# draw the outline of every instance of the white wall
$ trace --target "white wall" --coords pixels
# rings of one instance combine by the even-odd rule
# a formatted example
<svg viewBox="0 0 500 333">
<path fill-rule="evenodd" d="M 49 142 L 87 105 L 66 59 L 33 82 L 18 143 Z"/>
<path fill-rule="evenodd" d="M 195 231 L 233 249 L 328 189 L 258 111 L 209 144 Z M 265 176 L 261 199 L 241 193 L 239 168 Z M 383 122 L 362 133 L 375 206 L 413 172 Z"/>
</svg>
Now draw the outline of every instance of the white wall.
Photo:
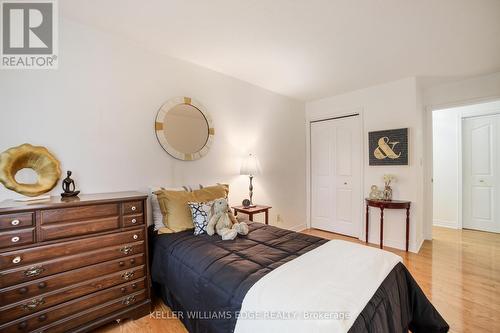
<svg viewBox="0 0 500 333">
<path fill-rule="evenodd" d="M 283 221 L 279 226 L 300 229 L 305 223 L 305 153 L 304 104 L 229 77 L 186 62 L 150 52 L 133 42 L 89 28 L 63 18 L 60 23 L 60 68 L 53 71 L 0 71 L 0 151 L 26 142 L 47 147 L 58 157 L 64 170 L 71 169 L 78 186 L 85 193 L 131 190 L 147 191 L 148 185 L 177 185 L 202 183 L 229 182 L 231 186 L 231 202 L 238 203 L 248 195 L 248 178 L 238 175 L 240 159 L 249 152 L 257 153 L 264 173 L 255 179 L 254 201 L 272 205 L 271 223 L 276 224 L 276 215 L 280 214 Z M 153 127 L 156 112 L 164 101 L 177 96 L 190 96 L 202 102 L 214 120 L 216 130 L 215 141 L 209 154 L 200 160 L 191 162 L 178 161 L 168 155 L 157 142 Z M 0 185 L 0 200 L 18 196 Z M 61 191 L 59 184 L 52 194 L 56 195 Z"/>
<path fill-rule="evenodd" d="M 428 87 L 424 89 L 424 98 L 426 107 L 433 109 L 447 108 L 455 106 L 461 106 L 465 104 L 479 103 L 485 101 L 497 99 L 500 95 L 500 72 L 459 80 L 458 80 L 444 84 Z"/>
<path fill-rule="evenodd" d="M 364 197 L 368 196 L 371 184 L 383 185 L 383 175 L 387 173 L 395 174 L 399 180 L 393 185 L 395 199 L 412 200 L 410 236 L 410 251 L 418 251 L 423 240 L 422 228 L 423 178 L 422 160 L 423 146 L 423 117 L 421 111 L 418 107 L 419 97 L 415 77 L 397 81 L 307 103 L 306 108 L 306 114 L 307 120 L 325 118 L 355 112 L 361 112 L 363 121 L 363 136 L 364 154 L 363 181 Z M 368 132 L 378 130 L 397 128 L 409 127 L 410 155 L 409 166 L 400 166 L 380 167 L 368 166 Z M 385 212 L 384 227 L 384 245 L 404 249 L 405 243 L 405 212 L 401 210 L 389 210 Z M 370 216 L 369 242 L 374 243 L 379 243 L 379 210 L 372 208 Z M 359 238 L 364 238 L 364 228 L 360 228 L 363 232 Z M 365 223 L 360 218 L 360 223 Z M 310 127 L 307 122 L 306 128 Z"/>
<path fill-rule="evenodd" d="M 495 100 L 500 98 L 500 72 L 464 79 L 458 79 L 452 82 L 431 86 L 425 86 L 417 79 L 422 96 L 422 106 L 421 111 L 424 115 L 425 120 L 424 127 L 424 176 L 424 181 L 423 186 L 425 194 L 424 227 L 424 239 L 432 239 L 432 234 L 433 208 L 433 185 L 431 181 L 433 177 L 433 162 L 432 143 L 433 139 L 432 130 L 432 114 L 434 110 L 449 108 L 473 104 Z"/>
<path fill-rule="evenodd" d="M 460 152 L 460 135 L 459 131 L 460 125 L 460 118 L 456 110 L 441 110 L 433 112 L 433 196 L 433 221 L 434 225 L 443 226 L 454 228 L 458 228 L 459 183 L 458 183 Z"/>
<path fill-rule="evenodd" d="M 462 174 L 462 156 L 461 152 L 462 148 L 461 143 L 462 138 L 461 129 L 461 124 L 464 117 L 480 116 L 489 114 L 498 113 L 500 109 L 500 101 L 490 102 L 438 110 L 432 112 L 433 135 L 433 225 L 454 228 L 461 228 L 462 224 L 461 220 L 462 200 L 461 194 L 462 190 L 461 182 Z"/>
</svg>

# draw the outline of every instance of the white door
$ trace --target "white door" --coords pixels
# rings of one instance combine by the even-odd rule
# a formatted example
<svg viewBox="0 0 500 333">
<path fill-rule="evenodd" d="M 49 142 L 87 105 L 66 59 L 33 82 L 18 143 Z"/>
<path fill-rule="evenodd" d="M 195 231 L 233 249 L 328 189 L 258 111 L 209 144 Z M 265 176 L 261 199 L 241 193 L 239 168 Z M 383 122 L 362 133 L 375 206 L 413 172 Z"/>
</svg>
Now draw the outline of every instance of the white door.
<svg viewBox="0 0 500 333">
<path fill-rule="evenodd" d="M 350 236 L 359 237 L 361 224 L 361 215 L 362 203 L 360 190 L 362 161 L 361 156 L 361 133 L 359 116 L 353 116 L 344 118 L 315 122 L 311 123 L 311 227 Z"/>
<path fill-rule="evenodd" d="M 463 119 L 463 227 L 466 228 L 494 232 L 500 232 L 500 217 L 499 212 L 500 200 L 500 196 L 499 192 L 500 188 L 500 155 L 499 151 L 500 147 L 500 115 L 486 116 L 467 118 Z"/>
</svg>

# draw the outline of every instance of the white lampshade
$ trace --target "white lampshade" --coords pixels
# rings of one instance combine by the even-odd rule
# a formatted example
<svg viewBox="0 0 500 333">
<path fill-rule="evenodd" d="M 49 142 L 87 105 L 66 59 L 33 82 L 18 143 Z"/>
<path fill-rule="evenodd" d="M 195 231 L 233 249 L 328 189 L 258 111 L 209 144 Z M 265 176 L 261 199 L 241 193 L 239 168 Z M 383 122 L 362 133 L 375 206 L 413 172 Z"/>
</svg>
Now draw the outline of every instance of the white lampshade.
<svg viewBox="0 0 500 333">
<path fill-rule="evenodd" d="M 259 162 L 256 156 L 251 154 L 250 154 L 244 159 L 243 159 L 240 170 L 240 174 L 243 175 L 252 175 L 252 176 L 260 174 L 261 169 L 260 166 Z"/>
</svg>

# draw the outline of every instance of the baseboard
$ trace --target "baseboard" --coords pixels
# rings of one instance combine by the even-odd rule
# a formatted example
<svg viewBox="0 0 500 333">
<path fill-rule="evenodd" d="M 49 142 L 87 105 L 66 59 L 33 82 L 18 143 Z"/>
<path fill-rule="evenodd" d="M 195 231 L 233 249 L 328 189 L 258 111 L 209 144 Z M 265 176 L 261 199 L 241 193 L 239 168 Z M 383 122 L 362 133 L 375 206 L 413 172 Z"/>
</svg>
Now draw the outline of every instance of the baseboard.
<svg viewBox="0 0 500 333">
<path fill-rule="evenodd" d="M 406 247 L 406 243 L 405 240 L 399 241 L 398 240 L 384 239 L 383 243 L 384 247 L 389 247 L 397 249 L 402 250 L 404 251 Z M 417 247 L 413 247 L 411 242 L 410 240 L 409 248 L 409 252 L 418 253 L 422 245 L 424 240 L 422 238 L 419 243 Z M 369 243 L 374 245 L 378 245 L 381 239 L 373 237 L 369 237 Z M 360 240 L 364 241 L 364 238 Z"/>
<path fill-rule="evenodd" d="M 422 238 L 419 243 L 416 249 L 412 249 L 411 246 L 409 250 L 410 250 L 410 251 L 418 254 L 425 240 L 426 239 Z"/>
<path fill-rule="evenodd" d="M 304 223 L 302 224 L 301 224 L 294 226 L 286 228 L 286 229 L 297 232 L 303 231 L 303 230 L 307 229 L 307 225 Z"/>
<path fill-rule="evenodd" d="M 457 222 L 453 221 L 442 220 L 438 219 L 434 219 L 433 222 L 433 226 L 443 227 L 455 229 L 459 229 L 458 224 Z"/>
</svg>

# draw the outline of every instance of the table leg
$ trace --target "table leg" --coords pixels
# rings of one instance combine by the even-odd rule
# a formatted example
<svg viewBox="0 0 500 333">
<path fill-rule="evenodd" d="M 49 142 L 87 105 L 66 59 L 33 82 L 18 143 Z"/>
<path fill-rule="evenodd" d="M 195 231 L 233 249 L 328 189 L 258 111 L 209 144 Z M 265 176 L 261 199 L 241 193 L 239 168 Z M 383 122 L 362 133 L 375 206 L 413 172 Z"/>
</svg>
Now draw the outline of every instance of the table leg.
<svg viewBox="0 0 500 333">
<path fill-rule="evenodd" d="M 409 246 L 409 231 L 410 213 L 410 208 L 407 208 L 406 211 L 406 252 L 408 252 Z"/>
<path fill-rule="evenodd" d="M 265 224 L 268 225 L 269 223 L 269 212 L 267 209 L 265 212 Z"/>
<path fill-rule="evenodd" d="M 250 213 L 249 215 L 249 219 L 252 223 L 253 221 L 253 213 Z"/>
<path fill-rule="evenodd" d="M 368 243 L 369 235 L 369 207 L 370 206 L 366 205 L 366 233 L 365 237 L 366 239 L 366 243 Z"/>
<path fill-rule="evenodd" d="M 384 248 L 383 247 L 383 224 L 384 212 L 384 208 L 380 208 L 381 213 L 380 218 L 380 249 Z"/>
</svg>

